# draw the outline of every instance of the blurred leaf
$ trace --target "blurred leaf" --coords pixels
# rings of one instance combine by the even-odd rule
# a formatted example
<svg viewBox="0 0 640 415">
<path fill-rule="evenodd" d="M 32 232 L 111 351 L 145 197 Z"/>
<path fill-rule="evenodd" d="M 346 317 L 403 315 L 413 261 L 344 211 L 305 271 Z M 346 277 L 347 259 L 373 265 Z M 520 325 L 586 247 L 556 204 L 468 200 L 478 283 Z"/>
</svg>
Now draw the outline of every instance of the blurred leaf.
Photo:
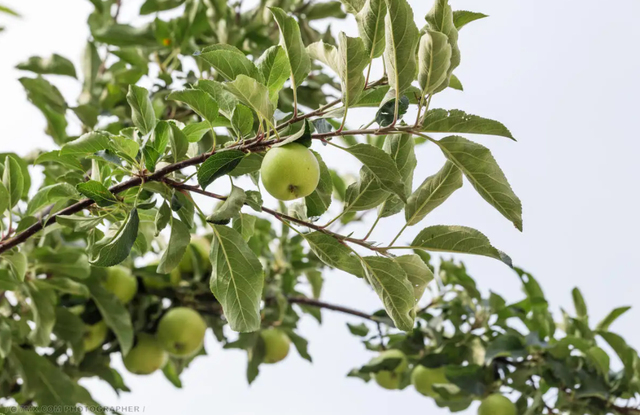
<svg viewBox="0 0 640 415">
<path fill-rule="evenodd" d="M 51 57 L 47 58 L 35 57 L 37 56 L 31 57 L 25 62 L 21 63 L 16 66 L 17 69 L 29 71 L 39 74 L 47 74 L 64 75 L 76 78 L 76 72 L 73 63 L 67 59 L 54 53 Z"/>
<path fill-rule="evenodd" d="M 87 283 L 92 298 L 95 302 L 106 324 L 115 334 L 118 340 L 122 354 L 126 356 L 133 346 L 134 334 L 130 316 L 125 307 L 116 296 L 105 288 L 98 282 L 94 280 Z"/>
<path fill-rule="evenodd" d="M 185 253 L 190 241 L 191 237 L 189 228 L 184 223 L 177 219 L 173 218 L 171 220 L 171 233 L 168 245 L 161 257 L 156 271 L 161 274 L 169 274 L 179 265 Z"/>
</svg>

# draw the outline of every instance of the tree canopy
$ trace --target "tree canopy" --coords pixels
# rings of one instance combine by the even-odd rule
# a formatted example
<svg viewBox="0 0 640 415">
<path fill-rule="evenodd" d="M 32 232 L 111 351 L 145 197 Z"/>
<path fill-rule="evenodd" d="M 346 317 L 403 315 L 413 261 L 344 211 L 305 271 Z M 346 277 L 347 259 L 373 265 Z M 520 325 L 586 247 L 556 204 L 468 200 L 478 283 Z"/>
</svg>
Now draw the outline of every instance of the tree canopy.
<svg viewBox="0 0 640 415">
<path fill-rule="evenodd" d="M 119 22 L 121 0 L 90 0 L 94 8 L 88 20 L 90 32 L 81 68 L 61 55 L 35 56 L 19 64 L 27 99 L 41 111 L 56 150 L 0 154 L 0 397 L 7 406 L 1 412 L 75 413 L 71 408 L 83 404 L 96 414 L 107 413 L 77 381 L 98 376 L 118 393 L 130 391 L 111 363 L 112 356 L 120 353 L 128 371 L 142 376 L 159 370 L 179 389 L 181 373 L 207 357 L 201 339 L 209 328 L 224 348 L 247 351 L 246 380 L 255 381 L 262 365 L 282 361 L 292 345 L 304 359 L 313 360 L 297 324 L 303 317 L 322 321 L 323 309 L 362 318 L 362 324 L 348 324 L 349 333 L 379 355 L 363 367 L 357 361 L 348 375 L 387 388 L 422 394 L 447 411 L 463 411 L 482 399 L 485 412 L 496 403 L 518 414 L 640 414 L 633 402 L 640 390 L 639 353 L 609 327 L 630 307 L 617 308 L 595 325 L 578 288 L 572 292 L 575 308 L 554 316 L 539 284 L 481 231 L 453 224 L 424 225 L 425 219 L 463 185 L 470 186 L 518 230 L 523 231 L 522 204 L 481 136 L 490 135 L 516 141 L 507 127 L 498 121 L 458 110 L 437 108 L 438 93 L 464 89 L 454 72 L 462 63 L 458 39 L 472 29 L 461 29 L 487 16 L 478 12 L 453 10 L 447 0 L 436 0 L 425 18 L 415 17 L 409 0 L 268 0 L 252 8 L 227 0 L 146 0 L 139 12 L 151 23 L 136 26 Z M 301 167 L 316 166 L 317 179 L 305 194 L 290 202 L 274 202 L 260 179 L 266 153 L 294 145 L 310 157 Z M 509 300 L 492 291 L 486 296 L 462 263 L 447 254 L 477 254 L 504 263 L 522 283 L 523 297 Z M 332 304 L 322 299 L 324 276 L 330 270 L 361 281 L 380 297 L 380 310 L 363 312 L 356 304 Z M 328 146 L 346 152 L 360 169 L 358 178 L 351 178 L 322 156 Z M 393 215 L 404 215 L 404 224 L 391 241 L 372 241 L 372 230 Z M 429 177 L 415 153 L 416 146 L 428 146 L 447 160 Z M 83 88 L 75 103 L 66 101 L 55 83 L 60 76 L 74 78 Z M 356 20 L 359 37 L 350 37 L 323 23 L 342 19 Z M 230 182 L 229 191 L 221 195 L 206 189 L 215 182 Z M 414 225 L 422 229 L 412 241 L 403 242 L 403 232 Z M 285 186 L 295 173 L 276 165 Z M 198 205 L 204 197 L 219 202 L 211 211 Z M 352 116 L 357 108 L 369 108 L 369 119 Z M 360 236 L 352 225 L 368 224 L 370 231 Z M 166 19 L 162 11 L 176 9 L 178 17 Z M 79 136 L 67 132 L 77 123 L 82 128 Z M 381 78 L 372 79 L 378 64 L 384 68 Z M 0 5 L 0 13 L 18 14 Z"/>
</svg>

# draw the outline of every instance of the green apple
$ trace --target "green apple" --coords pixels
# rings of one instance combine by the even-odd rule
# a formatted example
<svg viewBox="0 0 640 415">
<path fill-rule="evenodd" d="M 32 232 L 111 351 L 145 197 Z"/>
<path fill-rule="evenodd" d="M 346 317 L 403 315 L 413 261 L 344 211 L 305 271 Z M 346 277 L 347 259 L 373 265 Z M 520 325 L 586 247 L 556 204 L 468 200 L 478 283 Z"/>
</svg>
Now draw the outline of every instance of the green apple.
<svg viewBox="0 0 640 415">
<path fill-rule="evenodd" d="M 106 278 L 104 282 L 104 287 L 109 291 L 116 295 L 121 302 L 125 304 L 132 300 L 136 295 L 138 287 L 137 279 L 132 274 L 129 268 L 121 266 L 114 266 L 107 269 Z"/>
<path fill-rule="evenodd" d="M 440 396 L 433 388 L 433 384 L 447 384 L 451 382 L 445 377 L 445 367 L 435 368 L 433 369 L 427 368 L 421 365 L 417 365 L 411 375 L 411 382 L 419 393 L 429 397 L 439 398 Z"/>
<path fill-rule="evenodd" d="M 273 328 L 265 329 L 260 333 L 265 345 L 265 351 L 264 362 L 270 364 L 276 363 L 283 360 L 288 355 L 290 347 L 290 339 L 283 331 Z"/>
<path fill-rule="evenodd" d="M 487 396 L 482 402 L 478 410 L 478 415 L 517 415 L 517 409 L 515 405 L 509 399 L 502 395 L 497 393 Z"/>
<path fill-rule="evenodd" d="M 179 285 L 182 280 L 181 272 L 178 266 L 171 271 L 170 275 L 164 275 L 160 274 L 156 276 L 147 276 L 141 277 L 145 287 L 152 290 L 156 289 L 157 290 L 172 287 Z M 149 267 L 154 267 L 158 265 L 159 261 L 155 261 L 151 263 L 150 262 Z"/>
<path fill-rule="evenodd" d="M 402 374 L 408 367 L 408 362 L 404 353 L 396 349 L 392 349 L 383 352 L 379 355 L 370 361 L 369 365 L 377 365 L 388 359 L 400 359 L 400 363 L 393 370 L 385 371 L 386 370 L 380 371 L 374 374 L 374 377 L 377 383 L 383 388 L 393 390 L 399 388 Z"/>
<path fill-rule="evenodd" d="M 83 340 L 85 352 L 90 352 L 100 347 L 104 342 L 108 333 L 108 329 L 104 321 L 101 321 L 97 323 L 92 325 L 85 325 L 85 330 L 83 334 Z"/>
<path fill-rule="evenodd" d="M 139 333 L 137 337 L 137 341 L 135 345 L 123 360 L 125 367 L 132 373 L 140 375 L 147 375 L 152 373 L 161 368 L 166 364 L 168 356 L 160 343 L 155 336 L 145 333 Z"/>
<path fill-rule="evenodd" d="M 181 272 L 188 273 L 194 273 L 194 258 L 200 265 L 202 270 L 206 270 L 210 269 L 209 250 L 210 252 L 211 246 L 209 240 L 201 236 L 192 235 L 191 241 L 180 262 L 178 267 Z"/>
<path fill-rule="evenodd" d="M 267 152 L 262 162 L 261 171 L 262 182 L 266 190 L 278 200 L 287 201 L 309 196 L 315 190 L 318 185 L 320 177 L 320 168 L 317 159 L 309 149 L 299 143 L 292 143 L 281 147 L 273 148 Z"/>
<path fill-rule="evenodd" d="M 205 333 L 208 326 L 199 313 L 189 308 L 183 307 L 178 307 L 170 310 L 162 317 L 159 323 L 157 333 L 158 338 L 163 346 L 171 355 L 184 357 L 192 355 L 200 350 L 203 344 Z"/>
</svg>

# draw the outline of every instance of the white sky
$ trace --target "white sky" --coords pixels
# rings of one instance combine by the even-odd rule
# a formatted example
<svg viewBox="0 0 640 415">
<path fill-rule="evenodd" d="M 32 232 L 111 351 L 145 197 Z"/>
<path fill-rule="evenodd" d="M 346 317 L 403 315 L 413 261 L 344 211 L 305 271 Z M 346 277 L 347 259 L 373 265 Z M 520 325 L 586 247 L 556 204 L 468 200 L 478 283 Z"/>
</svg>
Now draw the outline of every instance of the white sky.
<svg viewBox="0 0 640 415">
<path fill-rule="evenodd" d="M 453 224 L 472 226 L 482 231 L 518 265 L 532 272 L 539 280 L 556 312 L 560 306 L 571 309 L 571 289 L 577 285 L 583 290 L 594 323 L 616 306 L 635 305 L 640 286 L 637 269 L 630 264 L 638 255 L 640 162 L 640 139 L 630 122 L 638 120 L 640 89 L 640 60 L 638 53 L 640 3 L 636 0 L 617 0 L 605 8 L 600 0 L 483 1 L 452 0 L 453 7 L 489 13 L 490 18 L 470 25 L 461 31 L 462 65 L 456 72 L 466 88 L 464 93 L 448 91 L 435 98 L 431 107 L 454 108 L 505 122 L 519 142 L 492 137 L 468 137 L 489 146 L 524 204 L 524 233 L 520 233 L 477 195 L 468 183 L 424 221 L 424 225 Z M 134 392 L 118 398 L 104 384 L 94 381 L 87 382 L 95 398 L 104 404 L 145 406 L 146 413 L 162 415 L 195 411 L 224 414 L 378 414 L 415 409 L 432 414 L 447 413 L 414 391 L 392 392 L 344 376 L 350 369 L 366 362 L 371 356 L 346 329 L 345 321 L 360 322 L 326 311 L 322 327 L 307 318 L 300 332 L 309 339 L 313 366 L 292 353 L 282 364 L 264 367 L 258 380 L 249 388 L 245 380 L 246 357 L 242 351 L 223 351 L 211 336 L 207 342 L 209 357 L 199 359 L 183 376 L 184 390 L 176 390 L 159 374 L 143 378 L 125 373 L 125 380 Z M 25 154 L 36 148 L 51 148 L 51 139 L 43 133 L 46 123 L 36 108 L 28 103 L 17 77 L 25 76 L 12 68 L 30 56 L 58 53 L 78 63 L 88 34 L 85 23 L 92 6 L 85 0 L 2 0 L 23 14 L 22 21 L 0 16 L 0 24 L 8 26 L 0 36 L 0 150 Z M 467 265 L 485 293 L 491 289 L 513 301 L 522 295 L 516 276 L 502 264 L 486 258 L 465 257 Z M 361 282 L 343 273 L 328 273 L 324 299 L 364 310 L 379 308 L 379 299 Z M 420 146 L 416 183 L 439 169 L 444 159 L 433 146 Z M 636 321 L 640 318 L 640 307 L 623 316 L 612 328 L 640 348 Z M 374 235 L 374 240 L 389 241 L 402 224 L 402 214 L 383 222 Z M 80 89 L 71 81 L 57 76 L 54 80 L 71 103 Z M 355 165 L 345 155 L 321 149 L 331 166 Z M 420 27 L 432 1 L 410 0 Z M 124 19 L 133 15 L 141 0 L 125 0 Z M 400 240 L 410 241 L 422 227 L 413 227 Z M 353 23 L 332 26 L 353 35 Z"/>
</svg>

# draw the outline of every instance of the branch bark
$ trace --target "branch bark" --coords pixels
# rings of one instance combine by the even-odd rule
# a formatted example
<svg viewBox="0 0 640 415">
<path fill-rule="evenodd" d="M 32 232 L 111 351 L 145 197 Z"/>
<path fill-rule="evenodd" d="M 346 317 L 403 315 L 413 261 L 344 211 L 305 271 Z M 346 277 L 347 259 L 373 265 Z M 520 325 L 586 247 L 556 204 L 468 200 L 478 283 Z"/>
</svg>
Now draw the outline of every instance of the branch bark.
<svg viewBox="0 0 640 415">
<path fill-rule="evenodd" d="M 288 299 L 289 303 L 293 303 L 331 310 L 359 317 L 374 322 L 379 323 L 382 321 L 374 316 L 360 311 L 337 305 L 331 304 L 325 302 L 304 297 L 290 297 Z"/>
</svg>

